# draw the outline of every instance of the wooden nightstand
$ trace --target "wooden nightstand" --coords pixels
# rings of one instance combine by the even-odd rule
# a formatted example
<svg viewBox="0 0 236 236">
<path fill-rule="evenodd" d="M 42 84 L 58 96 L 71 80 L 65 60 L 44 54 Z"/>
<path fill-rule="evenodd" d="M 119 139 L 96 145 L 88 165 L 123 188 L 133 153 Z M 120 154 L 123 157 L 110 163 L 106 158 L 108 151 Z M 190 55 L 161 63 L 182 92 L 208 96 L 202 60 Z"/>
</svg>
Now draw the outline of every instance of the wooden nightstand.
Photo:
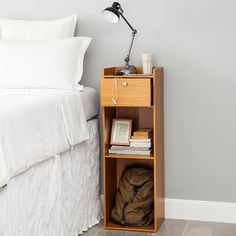
<svg viewBox="0 0 236 236">
<path fill-rule="evenodd" d="M 153 73 L 149 75 L 142 75 L 142 68 L 137 68 L 138 75 L 118 76 L 113 76 L 113 73 L 121 68 L 111 67 L 113 68 L 105 68 L 101 84 L 101 101 L 103 116 L 103 142 L 102 146 L 103 150 L 103 157 L 104 193 L 104 228 L 109 229 L 124 230 L 150 232 L 156 232 L 164 220 L 164 151 L 163 128 L 163 68 L 153 68 Z M 143 227 L 136 227 L 124 226 L 112 223 L 110 217 L 112 209 L 115 203 L 115 197 L 119 179 L 125 166 L 137 163 L 144 164 L 152 167 L 154 174 L 154 221 L 151 225 Z M 133 119 L 133 129 L 153 128 L 153 152 L 150 156 L 134 155 L 128 155 L 108 154 L 108 150 L 110 146 L 110 139 L 113 118 L 122 119 Z"/>
</svg>

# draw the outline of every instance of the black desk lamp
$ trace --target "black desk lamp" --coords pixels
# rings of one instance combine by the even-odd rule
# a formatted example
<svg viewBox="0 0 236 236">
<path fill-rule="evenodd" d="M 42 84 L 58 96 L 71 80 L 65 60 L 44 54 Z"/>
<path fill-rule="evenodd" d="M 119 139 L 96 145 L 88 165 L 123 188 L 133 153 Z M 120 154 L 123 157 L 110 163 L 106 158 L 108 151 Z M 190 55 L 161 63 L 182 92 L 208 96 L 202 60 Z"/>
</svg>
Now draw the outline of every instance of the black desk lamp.
<svg viewBox="0 0 236 236">
<path fill-rule="evenodd" d="M 123 68 L 116 73 L 117 75 L 130 74 L 137 74 L 135 66 L 131 65 L 129 65 L 130 59 L 130 55 L 134 39 L 135 36 L 137 32 L 137 30 L 133 28 L 124 16 L 123 13 L 124 12 L 121 6 L 118 2 L 114 2 L 111 7 L 109 7 L 103 10 L 102 13 L 104 19 L 111 23 L 118 23 L 121 16 L 128 25 L 132 31 L 132 38 L 128 53 L 126 57 L 125 58 L 125 64 L 124 68 Z"/>
</svg>

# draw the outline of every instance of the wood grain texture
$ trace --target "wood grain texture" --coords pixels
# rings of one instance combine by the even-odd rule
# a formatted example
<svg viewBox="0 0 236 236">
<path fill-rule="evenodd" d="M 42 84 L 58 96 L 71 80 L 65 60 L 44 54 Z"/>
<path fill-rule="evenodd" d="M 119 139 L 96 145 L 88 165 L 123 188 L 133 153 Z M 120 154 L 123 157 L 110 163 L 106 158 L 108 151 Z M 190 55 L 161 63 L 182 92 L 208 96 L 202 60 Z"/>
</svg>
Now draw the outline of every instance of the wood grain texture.
<svg viewBox="0 0 236 236">
<path fill-rule="evenodd" d="M 154 109 L 153 117 L 154 123 L 154 167 L 155 165 L 154 172 L 154 176 L 157 176 L 154 180 L 155 187 L 154 191 L 155 199 L 154 203 L 155 207 L 154 215 L 156 219 L 155 224 L 155 230 L 158 230 L 163 222 L 165 217 L 164 202 L 164 114 L 163 91 L 163 68 L 153 69 L 154 79 L 153 83 L 154 93 L 153 99 Z"/>
<path fill-rule="evenodd" d="M 114 154 L 107 154 L 106 153 L 105 158 L 113 158 L 128 159 L 139 159 L 146 160 L 144 159 L 149 160 L 153 160 L 154 158 L 153 154 L 149 155 L 130 155 Z"/>
<path fill-rule="evenodd" d="M 118 78 L 115 82 L 113 79 L 102 79 L 101 86 L 101 102 L 102 106 L 150 106 L 151 104 L 151 83 L 150 79 L 136 79 L 134 78 L 129 80 L 127 79 L 122 79 Z M 117 102 L 115 105 L 113 102 L 113 98 L 117 98 Z"/>
<path fill-rule="evenodd" d="M 127 78 L 123 76 L 118 78 L 117 95 L 117 103 L 115 106 L 112 102 L 113 95 L 111 87 L 114 83 L 114 78 L 110 75 L 120 68 L 115 67 L 104 69 L 104 76 L 101 82 L 101 96 L 103 116 L 103 157 L 104 167 L 103 171 L 104 177 L 104 228 L 109 229 L 134 231 L 151 232 L 156 232 L 160 227 L 164 219 L 164 155 L 163 104 L 163 68 L 154 68 L 152 75 L 147 76 L 138 75 L 137 77 Z M 110 215 L 115 202 L 115 197 L 118 184 L 122 172 L 127 165 L 137 165 L 141 164 L 151 167 L 154 173 L 154 223 L 145 227 L 127 227 L 112 223 L 110 219 Z M 153 152 L 151 156 L 133 155 L 126 155 L 108 154 L 108 150 L 110 146 L 110 139 L 112 119 L 133 119 L 133 129 L 153 128 Z M 127 82 L 128 86 L 124 87 L 121 83 Z M 142 72 L 140 67 L 137 72 Z"/>
<path fill-rule="evenodd" d="M 154 224 L 149 225 L 151 226 L 143 226 L 135 227 L 123 226 L 113 223 L 109 222 L 111 223 L 108 223 L 106 228 L 109 229 L 115 230 L 119 230 L 134 231 L 147 232 L 151 232 L 149 233 L 155 232 L 154 225 Z"/>
<path fill-rule="evenodd" d="M 118 182 L 117 175 L 117 163 L 116 159 L 110 159 L 106 161 L 104 166 L 106 175 L 105 178 L 106 179 L 104 187 L 105 192 L 104 193 L 104 202 L 106 202 L 106 204 L 104 204 L 104 222 L 106 226 L 110 221 L 110 215 L 115 203 L 116 192 L 117 186 L 117 180 Z"/>
<path fill-rule="evenodd" d="M 109 221 L 109 216 L 113 206 L 114 206 L 115 197 L 116 191 L 116 181 L 117 183 L 116 176 L 116 165 L 116 161 L 111 159 L 110 161 L 106 161 L 103 157 L 103 162 L 104 184 L 104 202 L 107 204 L 104 204 L 104 225 L 106 225 Z M 112 121 L 115 116 L 115 110 L 111 108 L 102 108 L 102 122 L 103 126 L 102 139 L 102 153 L 104 157 L 105 155 L 106 151 L 109 147 L 110 141 L 110 134 L 112 125 Z"/>
</svg>

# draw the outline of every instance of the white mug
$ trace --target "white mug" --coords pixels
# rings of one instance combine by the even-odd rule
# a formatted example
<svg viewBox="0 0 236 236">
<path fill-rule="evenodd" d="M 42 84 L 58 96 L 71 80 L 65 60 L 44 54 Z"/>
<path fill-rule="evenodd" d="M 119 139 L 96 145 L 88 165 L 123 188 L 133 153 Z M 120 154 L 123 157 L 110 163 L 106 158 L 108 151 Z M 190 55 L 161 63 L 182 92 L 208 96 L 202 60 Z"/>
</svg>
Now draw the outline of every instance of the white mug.
<svg viewBox="0 0 236 236">
<path fill-rule="evenodd" d="M 142 60 L 143 74 L 151 74 L 152 72 L 153 62 L 153 58 L 152 54 L 142 54 Z"/>
</svg>

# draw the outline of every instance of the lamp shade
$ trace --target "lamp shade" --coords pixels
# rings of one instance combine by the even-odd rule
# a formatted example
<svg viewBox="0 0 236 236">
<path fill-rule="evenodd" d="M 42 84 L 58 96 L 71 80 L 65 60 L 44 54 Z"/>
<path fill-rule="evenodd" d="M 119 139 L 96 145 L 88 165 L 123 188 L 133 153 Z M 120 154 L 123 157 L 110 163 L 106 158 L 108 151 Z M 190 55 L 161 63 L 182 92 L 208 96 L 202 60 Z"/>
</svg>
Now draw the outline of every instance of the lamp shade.
<svg viewBox="0 0 236 236">
<path fill-rule="evenodd" d="M 111 23 L 115 23 L 119 22 L 121 12 L 120 14 L 119 10 L 120 4 L 116 2 L 114 2 L 111 7 L 109 7 L 103 10 L 102 12 L 103 18 L 107 21 Z"/>
</svg>

